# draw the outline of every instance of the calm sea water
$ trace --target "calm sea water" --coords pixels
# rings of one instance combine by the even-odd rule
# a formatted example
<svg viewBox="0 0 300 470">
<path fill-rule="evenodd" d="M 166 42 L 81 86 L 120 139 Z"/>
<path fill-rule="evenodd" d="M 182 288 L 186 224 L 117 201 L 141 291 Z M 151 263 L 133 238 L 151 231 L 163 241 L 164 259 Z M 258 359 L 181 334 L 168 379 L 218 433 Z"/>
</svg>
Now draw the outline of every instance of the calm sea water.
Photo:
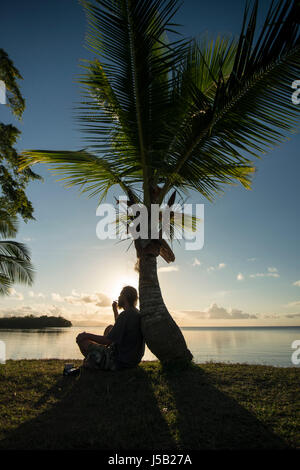
<svg viewBox="0 0 300 470">
<path fill-rule="evenodd" d="M 294 366 L 291 361 L 291 356 L 294 351 L 291 347 L 293 341 L 300 340 L 300 327 L 273 328 L 267 327 L 216 328 L 200 327 L 185 327 L 182 331 L 189 348 L 193 354 L 195 362 L 203 363 L 208 361 L 273 365 L 278 366 Z M 103 335 L 104 327 L 72 327 L 70 328 L 51 328 L 40 330 L 0 330 L 0 340 L 4 341 L 6 346 L 6 359 L 36 359 L 43 358 L 78 359 L 82 357 L 75 341 L 77 334 L 84 330 L 96 334 Z M 154 360 L 156 358 L 147 347 L 143 360 Z"/>
</svg>

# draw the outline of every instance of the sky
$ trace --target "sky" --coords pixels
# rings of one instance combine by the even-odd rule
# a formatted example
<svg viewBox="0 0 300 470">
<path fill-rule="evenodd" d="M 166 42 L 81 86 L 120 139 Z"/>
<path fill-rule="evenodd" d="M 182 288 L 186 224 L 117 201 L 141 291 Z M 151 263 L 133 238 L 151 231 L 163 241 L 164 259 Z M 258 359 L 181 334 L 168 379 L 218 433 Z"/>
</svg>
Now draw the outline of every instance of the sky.
<svg viewBox="0 0 300 470">
<path fill-rule="evenodd" d="M 299 157 L 300 135 L 296 134 L 288 141 L 258 160 L 251 191 L 239 185 L 226 188 L 223 196 L 210 203 L 200 194 L 192 192 L 186 202 L 204 204 L 204 244 L 202 250 L 188 251 L 178 243 L 174 242 L 175 262 L 169 265 L 159 258 L 159 279 L 166 305 L 180 326 L 223 326 L 300 325 L 299 186 L 300 161 Z M 33 314 L 62 315 L 76 322 L 91 323 L 104 325 L 113 320 L 111 304 L 124 284 L 138 285 L 137 275 L 134 270 L 135 254 L 127 241 L 99 240 L 96 235 L 96 226 L 100 219 L 96 215 L 97 199 L 88 199 L 75 188 L 67 189 L 48 170 L 46 165 L 36 165 L 33 169 L 44 178 L 44 182 L 33 182 L 28 186 L 27 195 L 33 204 L 36 221 L 21 222 L 17 238 L 29 247 L 36 272 L 34 286 L 28 287 L 16 284 L 8 297 L 0 300 L 0 316 Z M 13 124 L 22 132 L 16 148 L 20 151 L 27 149 L 58 149 L 75 150 L 84 147 L 83 134 L 79 132 L 74 117 L 74 107 L 80 100 L 80 89 L 76 81 L 81 71 L 80 60 L 94 57 L 84 46 L 86 23 L 84 12 L 77 0 L 13 1 L 1 5 L 0 43 L 22 75 L 21 90 L 27 103 L 22 122 L 16 121 L 7 107 L 0 104 L 0 121 Z M 209 2 L 185 0 L 174 21 L 182 25 L 180 31 L 188 37 L 208 33 L 214 38 L 218 33 L 239 35 L 245 2 L 238 0 Z M 259 22 L 270 1 L 262 0 Z M 111 194 L 106 202 L 113 200 Z"/>
</svg>

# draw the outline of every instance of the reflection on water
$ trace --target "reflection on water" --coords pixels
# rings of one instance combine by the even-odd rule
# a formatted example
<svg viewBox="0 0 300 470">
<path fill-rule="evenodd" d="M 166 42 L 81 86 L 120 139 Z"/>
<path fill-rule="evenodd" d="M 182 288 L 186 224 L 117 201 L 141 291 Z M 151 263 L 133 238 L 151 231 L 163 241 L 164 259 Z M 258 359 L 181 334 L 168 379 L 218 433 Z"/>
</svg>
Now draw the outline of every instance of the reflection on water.
<svg viewBox="0 0 300 470">
<path fill-rule="evenodd" d="M 300 340 L 300 327 L 276 328 L 249 328 L 198 328 L 182 328 L 182 332 L 193 355 L 195 362 L 202 363 L 207 361 L 253 363 L 287 366 L 293 366 L 291 359 L 292 352 L 291 345 L 294 340 Z M 77 334 L 83 330 L 82 326 L 69 328 L 50 328 L 35 330 L 26 329 L 14 330 L 0 330 L 0 339 L 6 343 L 6 353 L 7 359 L 55 358 L 64 359 L 78 359 L 82 357 L 75 341 Z M 104 331 L 104 327 L 86 327 L 85 330 L 101 336 Z M 153 360 L 157 358 L 146 348 L 143 360 Z"/>
<path fill-rule="evenodd" d="M 253 327 L 245 328 L 213 328 L 191 329 L 183 329 L 183 333 L 195 358 L 196 362 L 216 361 L 225 362 L 242 362 L 286 366 L 294 366 L 291 362 L 291 356 L 294 350 L 290 346 L 295 339 L 300 339 L 300 327 L 278 328 L 257 328 Z"/>
</svg>

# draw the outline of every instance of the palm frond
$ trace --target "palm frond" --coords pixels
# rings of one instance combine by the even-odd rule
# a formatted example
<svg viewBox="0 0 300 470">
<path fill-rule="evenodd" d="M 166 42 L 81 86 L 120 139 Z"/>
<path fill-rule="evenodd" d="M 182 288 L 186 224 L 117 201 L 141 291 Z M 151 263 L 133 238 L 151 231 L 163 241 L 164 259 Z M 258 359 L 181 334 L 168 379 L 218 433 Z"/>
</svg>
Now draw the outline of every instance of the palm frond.
<svg viewBox="0 0 300 470">
<path fill-rule="evenodd" d="M 28 249 L 24 244 L 13 241 L 9 241 L 0 241 L 0 294 L 4 295 L 8 293 L 8 289 L 15 283 L 17 282 L 29 285 L 32 285 L 34 276 L 34 270 L 30 260 L 30 254 Z"/>
<path fill-rule="evenodd" d="M 5 237 L 13 237 L 16 235 L 18 228 L 18 220 L 16 216 L 12 216 L 2 209 L 0 209 L 0 236 Z"/>
<path fill-rule="evenodd" d="M 0 272 L 0 296 L 9 295 L 10 289 L 12 285 L 11 279 L 10 279 L 5 275 Z"/>
<path fill-rule="evenodd" d="M 29 165 L 40 163 L 48 163 L 53 165 L 50 169 L 54 174 L 63 176 L 57 181 L 64 181 L 66 187 L 76 186 L 80 186 L 82 194 L 88 192 L 90 197 L 97 195 L 101 195 L 100 202 L 111 187 L 116 184 L 120 186 L 126 194 L 138 199 L 133 190 L 129 188 L 128 183 L 133 183 L 137 180 L 136 176 L 128 175 L 125 168 L 120 165 L 114 165 L 103 158 L 93 155 L 85 150 L 73 151 L 28 150 L 23 152 L 20 158 L 20 172 Z"/>
<path fill-rule="evenodd" d="M 115 1 L 99 0 L 95 3 L 81 1 L 86 11 L 89 24 L 88 45 L 101 58 L 101 63 L 90 64 L 90 69 L 86 80 L 81 80 L 92 97 L 92 101 L 86 98 L 80 118 L 85 125 L 84 130 L 93 136 L 88 141 L 108 155 L 107 145 L 111 146 L 111 141 L 117 141 L 121 150 L 119 157 L 124 159 L 124 149 L 127 162 L 135 165 L 139 161 L 142 171 L 145 203 L 150 204 L 150 186 L 154 170 L 153 159 L 153 145 L 155 132 L 163 122 L 164 114 L 164 104 L 168 99 L 170 78 L 168 73 L 179 61 L 186 46 L 186 41 L 177 41 L 171 45 L 166 43 L 166 32 L 177 9 L 178 0 L 122 0 Z M 105 106 L 93 106 L 92 102 L 95 98 Z M 116 116 L 119 120 L 112 134 L 110 123 L 116 123 Z M 116 158 L 115 152 L 112 158 Z"/>
<path fill-rule="evenodd" d="M 195 99 L 195 107 L 199 109 L 180 127 L 167 158 L 168 166 L 165 170 L 165 174 L 169 173 L 168 181 L 161 194 L 162 198 L 179 177 L 206 196 L 214 194 L 220 188 L 222 183 L 229 183 L 238 180 L 249 189 L 254 166 L 251 157 L 259 157 L 269 149 L 286 140 L 288 133 L 293 133 L 299 125 L 299 110 L 291 101 L 291 83 L 300 73 L 300 53 L 298 9 L 296 1 L 287 1 L 272 3 L 264 23 L 261 33 L 255 43 L 256 22 L 258 2 L 255 0 L 250 16 L 246 8 L 243 28 L 237 46 L 233 67 L 227 79 L 219 72 L 213 100 L 208 94 L 203 97 L 198 85 L 199 100 Z"/>
<path fill-rule="evenodd" d="M 214 41 L 207 37 L 197 40 L 182 40 L 170 42 L 166 33 L 175 26 L 170 22 L 178 6 L 177 0 L 96 0 L 81 2 L 87 14 L 89 29 L 87 40 L 89 48 L 97 55 L 96 59 L 84 63 L 79 81 L 83 89 L 83 100 L 77 109 L 79 121 L 86 136 L 88 148 L 78 151 L 60 151 L 34 150 L 23 152 L 22 169 L 34 163 L 48 163 L 68 186 L 76 185 L 91 196 L 105 196 L 114 185 L 119 185 L 133 203 L 164 203 L 171 191 L 196 190 L 210 201 L 226 186 L 239 183 L 250 190 L 255 167 L 255 159 L 287 138 L 299 125 L 299 108 L 291 101 L 291 83 L 300 76 L 299 2 L 295 0 L 272 1 L 261 30 L 257 29 L 258 0 L 246 5 L 241 34 L 237 40 L 219 36 Z M 171 228 L 171 239 L 178 227 L 174 222 Z M 194 227 L 196 222 L 191 218 L 186 224 Z"/>
<path fill-rule="evenodd" d="M 0 78 L 5 84 L 7 92 L 8 98 L 8 102 L 15 116 L 20 119 L 21 118 L 25 108 L 25 101 L 21 94 L 17 81 L 23 78 L 20 73 L 14 65 L 12 61 L 4 50 L 0 47 Z"/>
</svg>

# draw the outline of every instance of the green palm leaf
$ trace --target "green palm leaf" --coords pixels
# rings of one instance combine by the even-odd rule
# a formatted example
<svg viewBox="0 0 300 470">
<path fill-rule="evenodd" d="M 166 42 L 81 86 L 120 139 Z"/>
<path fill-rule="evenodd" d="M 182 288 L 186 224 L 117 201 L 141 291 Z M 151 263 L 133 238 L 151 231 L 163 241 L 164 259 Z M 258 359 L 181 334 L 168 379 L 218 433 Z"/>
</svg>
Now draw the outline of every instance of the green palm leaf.
<svg viewBox="0 0 300 470">
<path fill-rule="evenodd" d="M 13 241 L 0 241 L 0 295 L 7 295 L 12 285 L 17 282 L 29 285 L 33 284 L 34 270 L 30 261 L 30 256 L 29 251 L 24 244 Z"/>
<path fill-rule="evenodd" d="M 78 118 L 90 149 L 70 152 L 60 151 L 31 150 L 23 153 L 21 169 L 38 162 L 49 163 L 67 186 L 79 185 L 83 192 L 103 197 L 115 185 L 119 185 L 132 202 L 162 204 L 170 191 L 195 189 L 210 200 L 223 189 L 224 185 L 241 183 L 245 188 L 250 189 L 255 166 L 254 161 L 268 150 L 286 139 L 299 126 L 299 108 L 291 102 L 291 82 L 300 76 L 299 2 L 290 0 L 272 2 L 262 28 L 257 28 L 258 1 L 254 1 L 252 8 L 246 6 L 241 34 L 236 41 L 225 37 L 218 37 L 213 41 L 206 36 L 199 40 L 183 40 L 169 42 L 167 33 L 172 27 L 171 19 L 176 11 L 178 2 L 174 0 L 98 0 L 94 2 L 82 1 L 87 14 L 89 25 L 87 43 L 97 56 L 94 60 L 85 62 L 83 66 L 84 73 L 78 78 L 83 90 L 83 100 L 77 110 Z"/>
<path fill-rule="evenodd" d="M 20 172 L 29 164 L 42 163 L 47 163 L 52 164 L 51 170 L 54 174 L 63 176 L 57 181 L 64 181 L 67 188 L 78 184 L 81 188 L 81 193 L 89 192 L 90 197 L 101 194 L 100 201 L 106 195 L 108 191 L 113 185 L 118 184 L 128 196 L 138 198 L 136 194 L 130 189 L 129 185 L 139 181 L 138 172 L 132 174 L 128 173 L 125 165 L 111 163 L 105 159 L 90 153 L 85 150 L 72 151 L 28 150 L 21 155 L 20 162 Z"/>
<path fill-rule="evenodd" d="M 18 228 L 18 221 L 16 216 L 12 216 L 8 214 L 5 210 L 1 209 L 0 210 L 0 236 L 5 237 L 13 237 L 16 235 Z"/>
<path fill-rule="evenodd" d="M 219 189 L 221 183 L 231 184 L 236 179 L 249 189 L 251 181 L 250 175 L 254 170 L 254 163 L 243 154 L 259 157 L 269 149 L 285 140 L 288 132 L 294 132 L 299 125 L 299 110 L 291 101 L 291 83 L 300 73 L 299 6 L 298 2 L 284 1 L 271 5 L 260 35 L 255 44 L 254 39 L 258 2 L 257 0 L 248 19 L 248 8 L 246 9 L 242 31 L 237 46 L 233 67 L 227 79 L 223 74 L 221 68 L 217 78 L 217 84 L 213 99 L 210 94 L 203 93 L 200 87 L 196 85 L 199 99 L 195 95 L 194 106 L 199 111 L 189 115 L 181 126 L 177 123 L 178 132 L 166 159 L 169 163 L 164 173 L 169 173 L 169 178 L 161 194 L 162 199 L 166 193 L 178 180 L 182 180 L 208 197 L 212 196 Z M 213 76 L 213 68 L 207 64 Z"/>
<path fill-rule="evenodd" d="M 105 153 L 107 158 L 123 160 L 126 154 L 126 165 L 135 165 L 139 162 L 142 174 L 145 203 L 150 204 L 150 187 L 153 171 L 153 145 L 155 133 L 163 119 L 165 102 L 168 98 L 170 79 L 167 74 L 178 62 L 185 47 L 185 41 L 177 41 L 176 46 L 165 43 L 165 35 L 172 17 L 176 11 L 177 0 L 135 1 L 131 0 L 113 1 L 99 0 L 94 4 L 90 2 L 82 1 L 86 11 L 89 23 L 88 46 L 101 57 L 101 64 L 95 62 L 91 64 L 87 79 L 83 81 L 94 101 L 86 101 L 80 120 L 87 126 L 83 129 L 91 134 L 97 142 L 94 146 Z M 111 122 L 116 124 L 115 131 L 111 132 Z M 156 99 L 159 87 L 160 102 Z M 117 146 L 111 145 L 111 141 L 117 141 Z M 110 153 L 112 146 L 115 153 Z M 96 99 L 97 106 L 92 104 Z M 99 107 L 99 102 L 104 105 Z"/>
</svg>

